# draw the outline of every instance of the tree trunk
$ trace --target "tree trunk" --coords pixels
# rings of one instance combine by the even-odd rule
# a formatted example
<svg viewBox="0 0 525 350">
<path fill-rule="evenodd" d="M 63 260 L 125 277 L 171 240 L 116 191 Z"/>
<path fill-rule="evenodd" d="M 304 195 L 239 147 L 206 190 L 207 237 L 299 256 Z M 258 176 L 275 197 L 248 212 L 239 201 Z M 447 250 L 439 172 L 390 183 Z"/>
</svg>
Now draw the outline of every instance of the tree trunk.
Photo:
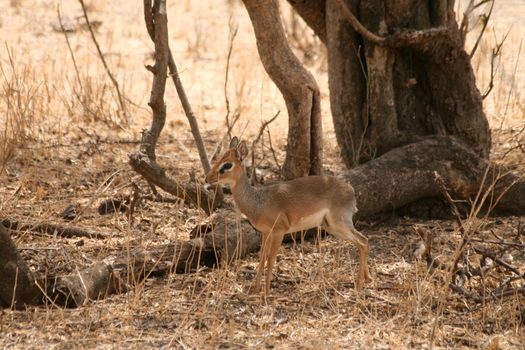
<svg viewBox="0 0 525 350">
<path fill-rule="evenodd" d="M 286 39 L 283 26 L 281 22 L 278 4 L 277 0 L 243 0 L 254 28 L 258 50 L 264 68 L 283 95 L 289 115 L 289 127 L 286 157 L 282 170 L 284 178 L 290 179 L 302 176 L 320 174 L 322 170 L 322 132 L 320 94 L 318 86 L 314 78 L 302 65 L 292 51 Z"/>
<path fill-rule="evenodd" d="M 502 214 L 523 215 L 525 182 L 506 171 L 489 164 L 491 137 L 488 122 L 482 108 L 482 99 L 476 86 L 469 55 L 464 51 L 462 38 L 455 17 L 453 0 L 422 1 L 410 0 L 396 2 L 381 0 L 315 0 L 305 1 L 287 0 L 327 46 L 330 98 L 334 128 L 344 162 L 350 169 L 346 175 L 356 188 L 361 217 L 395 208 L 430 197 L 440 197 L 431 174 L 437 170 L 458 197 L 465 199 L 473 198 L 480 191 L 490 191 L 497 200 L 487 205 L 487 209 Z M 488 169 L 490 183 L 481 183 Z"/>
<path fill-rule="evenodd" d="M 348 0 L 343 2 L 367 30 L 375 34 L 384 37 L 396 31 L 408 30 L 424 30 L 445 26 L 448 32 L 447 36 L 408 46 L 399 47 L 378 44 L 362 38 L 344 17 L 336 0 L 329 0 L 327 4 L 326 19 L 327 45 L 329 57 L 329 79 L 332 111 L 338 139 L 345 163 L 350 167 L 379 156 L 394 148 L 420 140 L 432 135 L 447 135 L 455 137 L 463 142 L 482 158 L 487 158 L 490 150 L 490 132 L 472 70 L 469 57 L 463 49 L 460 35 L 452 8 L 445 0 L 423 3 L 418 1 L 388 2 L 381 0 Z"/>
<path fill-rule="evenodd" d="M 0 222 L 0 307 L 13 307 L 17 309 L 21 309 L 28 305 L 38 303 L 41 294 L 35 282 L 33 274 L 19 253 L 7 230 Z"/>
</svg>

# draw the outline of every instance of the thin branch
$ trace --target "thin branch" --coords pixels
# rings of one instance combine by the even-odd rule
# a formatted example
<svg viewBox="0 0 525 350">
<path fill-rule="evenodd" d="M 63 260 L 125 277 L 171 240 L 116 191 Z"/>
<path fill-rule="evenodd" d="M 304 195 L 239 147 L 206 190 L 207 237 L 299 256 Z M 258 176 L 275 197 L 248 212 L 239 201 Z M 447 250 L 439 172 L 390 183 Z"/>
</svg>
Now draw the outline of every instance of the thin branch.
<svg viewBox="0 0 525 350">
<path fill-rule="evenodd" d="M 225 117 L 228 130 L 228 135 L 231 140 L 231 129 L 230 124 L 231 124 L 229 119 L 231 111 L 230 110 L 230 104 L 228 96 L 228 86 L 229 70 L 232 52 L 233 50 L 233 44 L 238 32 L 238 25 L 232 28 L 231 19 L 230 17 L 229 26 L 230 30 L 229 34 L 229 38 L 228 51 L 225 72 L 224 91 L 225 103 L 227 112 Z"/>
<path fill-rule="evenodd" d="M 480 16 L 483 22 L 483 25 L 481 30 L 471 51 L 469 55 L 471 59 L 474 55 L 484 34 L 493 11 L 495 1 L 493 0 L 491 2 L 491 6 L 487 14 L 483 14 Z M 476 7 L 477 7 L 486 2 L 488 1 L 482 1 L 481 3 L 475 6 Z"/>
<path fill-rule="evenodd" d="M 275 150 L 272 143 L 271 133 L 269 128 L 265 129 L 267 130 L 269 146 L 272 153 L 273 158 L 277 169 L 281 169 L 281 166 L 278 161 Z"/>
<path fill-rule="evenodd" d="M 83 15 L 91 35 L 92 40 L 94 43 L 98 52 L 100 58 L 106 71 L 106 72 L 115 88 L 117 93 L 120 106 L 123 113 L 126 117 L 127 112 L 123 97 L 120 90 L 118 83 L 111 72 L 107 64 L 103 54 L 101 50 L 95 35 L 90 21 L 88 17 L 84 2 L 83 0 L 78 0 L 81 5 L 83 11 Z"/>
<path fill-rule="evenodd" d="M 501 52 L 503 45 L 507 38 L 510 32 L 510 29 L 505 35 L 502 40 L 498 43 L 496 43 L 496 45 L 492 50 L 491 56 L 490 73 L 490 79 L 488 87 L 482 95 L 482 99 L 484 99 L 489 95 L 492 90 L 494 86 L 494 79 L 496 72 L 495 63 L 497 58 L 501 56 Z"/>
<path fill-rule="evenodd" d="M 514 273 L 522 278 L 525 278 L 525 273 L 520 272 L 518 269 L 506 262 L 499 258 L 498 258 L 493 254 L 487 251 L 474 247 L 473 248 L 476 253 L 489 258 L 499 265 Z"/>
<path fill-rule="evenodd" d="M 280 112 L 280 109 L 271 119 L 264 122 L 261 126 L 259 130 L 259 132 L 255 139 L 252 143 L 252 166 L 251 179 L 252 185 L 255 181 L 255 147 L 257 143 L 258 143 L 264 132 L 264 131 L 268 126 L 270 124 L 279 116 Z"/>
<path fill-rule="evenodd" d="M 336 0 L 337 3 L 343 15 L 357 32 L 367 40 L 379 45 L 390 47 L 400 47 L 417 45 L 431 41 L 438 37 L 450 37 L 450 32 L 447 27 L 439 27 L 420 30 L 414 30 L 410 29 L 401 31 L 387 36 L 380 36 L 370 31 L 363 25 L 359 21 L 342 1 L 343 0 Z"/>
<path fill-rule="evenodd" d="M 489 244 L 500 245 L 518 248 L 523 249 L 525 249 L 525 244 L 516 243 L 512 242 L 502 241 L 490 240 L 474 238 L 471 238 L 471 241 L 474 242 L 485 243 Z"/>
<path fill-rule="evenodd" d="M 181 102 L 182 106 L 187 118 L 190 125 L 191 131 L 194 137 L 198 151 L 201 163 L 203 167 L 204 172 L 208 173 L 211 168 L 206 152 L 201 134 L 200 133 L 198 123 L 190 104 L 181 81 L 177 69 L 176 64 L 174 60 L 170 49 L 168 47 L 168 61 L 169 73 L 174 83 Z"/>
<path fill-rule="evenodd" d="M 75 71 L 76 71 L 76 75 L 81 91 L 83 91 L 83 86 L 80 78 L 80 74 L 79 71 L 73 51 L 71 47 L 68 35 L 63 25 L 62 19 L 60 11 L 60 7 L 61 6 L 57 5 L 57 14 L 61 30 L 64 35 L 70 55 L 71 56 Z"/>
<path fill-rule="evenodd" d="M 340 9 L 343 15 L 357 32 L 361 35 L 366 39 L 374 43 L 381 45 L 385 43 L 386 39 L 371 32 L 364 26 L 358 20 L 343 2 L 342 0 L 335 0 Z"/>
<path fill-rule="evenodd" d="M 434 172 L 434 179 L 437 184 L 451 211 L 458 225 L 458 228 L 462 236 L 462 240 L 459 247 L 450 271 L 451 273 L 451 283 L 453 284 L 455 275 L 458 270 L 457 266 L 465 248 L 469 241 L 470 236 L 466 235 L 462 221 L 461 216 L 458 209 L 453 200 L 448 192 L 444 181 L 440 175 L 436 172 Z"/>
</svg>

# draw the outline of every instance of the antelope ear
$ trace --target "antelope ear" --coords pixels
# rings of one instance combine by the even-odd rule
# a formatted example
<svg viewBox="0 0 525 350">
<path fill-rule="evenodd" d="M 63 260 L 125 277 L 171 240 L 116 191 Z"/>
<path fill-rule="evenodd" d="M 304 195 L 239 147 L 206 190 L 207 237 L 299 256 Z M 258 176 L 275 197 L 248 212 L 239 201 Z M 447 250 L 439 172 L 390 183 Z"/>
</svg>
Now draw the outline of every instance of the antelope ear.
<svg viewBox="0 0 525 350">
<path fill-rule="evenodd" d="M 248 151 L 245 140 L 244 142 L 243 140 L 237 147 L 237 154 L 240 161 L 241 161 L 248 155 Z"/>
<path fill-rule="evenodd" d="M 231 139 L 230 143 L 229 148 L 237 148 L 239 143 L 239 141 L 237 137 L 235 136 Z"/>
</svg>

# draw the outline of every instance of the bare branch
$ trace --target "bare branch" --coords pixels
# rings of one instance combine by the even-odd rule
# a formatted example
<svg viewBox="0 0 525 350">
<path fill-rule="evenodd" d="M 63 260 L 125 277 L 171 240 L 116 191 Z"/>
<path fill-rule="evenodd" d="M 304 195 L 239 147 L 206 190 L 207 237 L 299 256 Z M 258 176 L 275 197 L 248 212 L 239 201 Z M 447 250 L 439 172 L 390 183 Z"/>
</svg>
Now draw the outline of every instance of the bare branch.
<svg viewBox="0 0 525 350">
<path fill-rule="evenodd" d="M 118 98 L 120 106 L 122 111 L 125 116 L 127 115 L 127 111 L 122 94 L 119 87 L 118 83 L 111 72 L 107 64 L 103 54 L 101 50 L 95 35 L 90 21 L 88 17 L 84 2 L 83 0 L 78 0 L 81 5 L 83 11 L 83 15 L 91 35 L 92 40 L 95 45 L 102 63 L 106 71 L 106 72 L 115 88 Z"/>
<path fill-rule="evenodd" d="M 471 59 L 474 55 L 484 34 L 493 11 L 494 5 L 495 0 L 492 0 L 490 8 L 487 14 L 483 14 L 480 16 L 483 23 L 482 29 L 481 30 L 471 51 L 469 55 Z M 488 1 L 485 0 L 484 1 L 480 1 L 482 2 L 476 6 L 475 7 L 479 6 L 484 3 Z"/>
<path fill-rule="evenodd" d="M 362 35 L 366 39 L 374 43 L 381 45 L 385 43 L 386 39 L 383 37 L 375 34 L 371 32 L 365 27 L 364 27 L 343 2 L 342 0 L 336 0 L 336 4 L 337 3 L 343 15 L 360 35 Z"/>
<path fill-rule="evenodd" d="M 450 33 L 447 27 L 439 27 L 422 30 L 407 30 L 399 31 L 393 34 L 384 37 L 371 32 L 365 26 L 364 27 L 343 2 L 342 0 L 336 0 L 337 3 L 343 15 L 360 35 L 367 40 L 379 45 L 390 47 L 399 47 L 419 45 L 432 41 L 435 37 L 449 37 Z"/>
<path fill-rule="evenodd" d="M 77 65 L 75 57 L 72 50 L 67 32 L 64 28 L 60 11 L 60 7 L 61 6 L 57 5 L 57 14 L 61 30 L 64 35 L 69 52 L 72 59 L 72 60 L 76 74 L 77 80 L 79 84 L 81 90 L 83 90 L 82 82 L 81 82 L 79 70 Z"/>
<path fill-rule="evenodd" d="M 156 0 L 151 8 L 151 0 L 144 0 L 144 14 L 147 29 L 155 44 L 155 65 L 149 70 L 154 74 L 149 104 L 152 109 L 153 115 L 152 122 L 149 130 L 143 132 L 140 153 L 129 154 L 130 164 L 135 171 L 144 176 L 151 186 L 155 185 L 185 201 L 194 204 L 204 210 L 207 214 L 211 213 L 219 201 L 213 199 L 205 189 L 194 184 L 180 184 L 167 176 L 164 170 L 156 162 L 155 147 L 166 120 L 166 107 L 164 101 L 164 96 L 168 67 L 169 69 L 186 112 L 187 116 L 203 162 L 203 168 L 210 169 L 196 121 L 177 73 L 177 69 L 169 48 L 168 37 L 166 5 L 165 0 Z"/>
<path fill-rule="evenodd" d="M 263 123 L 260 128 L 258 134 L 252 143 L 252 165 L 251 180 L 252 184 L 255 183 L 255 147 L 257 143 L 258 143 L 264 132 L 264 131 L 268 126 L 270 124 L 279 116 L 280 112 L 280 109 L 271 119 L 264 122 Z"/>
<path fill-rule="evenodd" d="M 236 36 L 238 32 L 238 25 L 232 27 L 231 19 L 230 17 L 229 26 L 230 30 L 229 34 L 229 38 L 228 51 L 226 65 L 225 74 L 224 89 L 224 93 L 226 108 L 227 112 L 225 117 L 228 130 L 228 135 L 231 140 L 231 132 L 232 126 L 229 118 L 231 113 L 230 109 L 230 105 L 227 88 L 228 86 L 229 70 L 231 57 L 233 49 L 233 44 Z M 235 122 L 235 117 L 233 122 Z"/>
</svg>

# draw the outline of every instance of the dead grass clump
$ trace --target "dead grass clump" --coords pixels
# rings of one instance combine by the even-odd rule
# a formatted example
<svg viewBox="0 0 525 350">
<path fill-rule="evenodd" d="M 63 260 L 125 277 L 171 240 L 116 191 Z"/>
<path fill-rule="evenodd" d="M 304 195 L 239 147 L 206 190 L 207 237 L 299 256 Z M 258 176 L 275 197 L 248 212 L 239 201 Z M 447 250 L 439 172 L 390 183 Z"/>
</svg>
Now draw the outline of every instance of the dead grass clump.
<svg viewBox="0 0 525 350">
<path fill-rule="evenodd" d="M 35 132 L 38 132 L 37 127 L 40 117 L 45 110 L 45 100 L 43 97 L 43 88 L 34 69 L 31 64 L 21 65 L 16 61 L 16 57 L 13 51 L 6 44 L 6 49 L 9 60 L 7 65 L 0 63 L 1 79 L 1 94 L 0 109 L 4 117 L 0 119 L 0 174 L 4 172 L 6 166 L 8 161 L 13 158 L 20 147 L 33 138 Z"/>
</svg>

